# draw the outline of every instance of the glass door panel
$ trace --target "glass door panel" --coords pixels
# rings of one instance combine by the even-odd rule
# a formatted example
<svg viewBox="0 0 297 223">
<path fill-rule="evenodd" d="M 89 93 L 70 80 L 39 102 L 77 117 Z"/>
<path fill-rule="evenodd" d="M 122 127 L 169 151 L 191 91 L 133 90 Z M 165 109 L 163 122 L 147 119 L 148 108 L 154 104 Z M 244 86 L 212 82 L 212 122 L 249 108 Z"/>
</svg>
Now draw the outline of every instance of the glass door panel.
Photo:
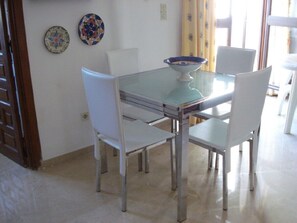
<svg viewBox="0 0 297 223">
<path fill-rule="evenodd" d="M 270 82 L 272 86 L 277 88 L 281 83 L 287 81 L 291 71 L 286 70 L 281 67 L 281 62 L 284 57 L 289 53 L 297 53 L 297 47 L 296 49 L 297 41 L 296 37 L 297 31 L 297 16 L 296 18 L 297 10 L 297 0 L 266 0 L 266 11 L 265 13 L 267 16 L 264 41 L 263 55 L 261 63 L 263 67 L 272 65 L 273 67 Z"/>
<path fill-rule="evenodd" d="M 271 6 L 271 16 L 281 16 L 288 17 L 289 9 L 289 1 L 291 0 L 273 0 Z"/>
<path fill-rule="evenodd" d="M 235 47 L 244 48 L 256 49 L 257 53 L 255 61 L 255 70 L 258 67 L 260 43 L 261 30 L 263 7 L 263 0 L 216 0 L 216 16 L 217 20 L 216 35 L 216 46 L 222 45 L 226 45 Z"/>
</svg>

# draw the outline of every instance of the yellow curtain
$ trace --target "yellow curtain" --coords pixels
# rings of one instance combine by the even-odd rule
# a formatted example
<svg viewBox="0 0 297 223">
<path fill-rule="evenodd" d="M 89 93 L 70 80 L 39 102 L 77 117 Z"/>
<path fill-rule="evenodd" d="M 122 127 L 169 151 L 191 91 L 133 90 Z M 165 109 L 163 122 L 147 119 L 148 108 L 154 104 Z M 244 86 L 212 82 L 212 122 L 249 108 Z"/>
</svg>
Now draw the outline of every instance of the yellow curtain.
<svg viewBox="0 0 297 223">
<path fill-rule="evenodd" d="M 181 54 L 185 56 L 198 56 L 203 57 L 208 59 L 208 63 L 201 68 L 201 69 L 209 71 L 215 71 L 215 26 L 216 22 L 215 13 L 215 0 L 183 0 L 182 9 L 182 41 Z M 190 124 L 194 124 L 200 121 L 193 117 L 190 117 Z"/>
<path fill-rule="evenodd" d="M 215 14 L 215 0 L 183 0 L 182 11 L 182 50 L 181 54 L 185 56 L 198 56 L 203 57 L 208 59 L 208 63 L 202 67 L 203 70 L 214 71 L 215 67 L 215 25 L 216 21 Z"/>
</svg>

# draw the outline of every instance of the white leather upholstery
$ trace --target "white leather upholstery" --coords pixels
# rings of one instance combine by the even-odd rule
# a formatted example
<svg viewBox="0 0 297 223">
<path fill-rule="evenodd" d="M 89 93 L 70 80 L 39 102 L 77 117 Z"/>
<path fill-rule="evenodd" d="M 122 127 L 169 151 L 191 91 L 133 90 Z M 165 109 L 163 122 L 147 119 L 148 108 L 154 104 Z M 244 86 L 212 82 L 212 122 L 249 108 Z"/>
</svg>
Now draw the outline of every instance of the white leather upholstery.
<svg viewBox="0 0 297 223">
<path fill-rule="evenodd" d="M 234 74 L 246 72 L 249 72 L 253 70 L 254 63 L 256 51 L 257 50 L 240 48 L 225 46 L 219 46 L 217 51 L 216 66 L 216 72 L 230 74 Z"/>
<path fill-rule="evenodd" d="M 249 72 L 253 71 L 254 62 L 256 50 L 239 48 L 226 46 L 219 46 L 218 48 L 216 62 L 216 72 L 220 73 L 229 74 L 236 74 L 245 72 Z M 204 119 L 208 119 L 213 117 L 221 119 L 227 119 L 230 115 L 230 111 L 231 105 L 227 103 L 220 105 L 215 107 L 207 109 L 196 114 L 194 116 Z"/>
<path fill-rule="evenodd" d="M 175 137 L 175 135 L 171 133 L 149 125 L 141 121 L 128 121 L 123 119 L 120 103 L 120 100 L 118 84 L 118 78 L 114 76 L 104 74 L 92 71 L 86 68 L 82 68 L 82 74 L 90 117 L 94 132 L 95 157 L 97 162 L 97 191 L 100 191 L 101 159 L 101 150 L 99 141 L 102 141 L 119 150 L 120 157 L 120 173 L 122 177 L 122 211 L 126 211 L 126 183 L 127 161 L 128 156 L 135 152 L 140 152 L 145 151 L 150 148 L 151 145 L 160 143 Z M 171 156 L 172 178 L 172 188 L 175 189 L 175 178 L 176 180 L 174 169 L 175 162 Z M 174 155 L 174 150 L 170 152 Z M 171 149 L 174 149 L 171 145 Z"/>
<path fill-rule="evenodd" d="M 243 73 L 236 75 L 234 94 L 232 100 L 231 115 L 230 113 L 229 123 L 224 122 L 223 120 L 212 118 L 205 121 L 190 128 L 189 133 L 189 138 L 191 142 L 216 153 L 223 155 L 223 209 L 227 209 L 227 198 L 228 194 L 227 185 L 227 174 L 230 170 L 231 166 L 230 159 L 230 148 L 248 140 L 253 142 L 250 145 L 250 172 L 251 178 L 250 183 L 250 189 L 253 190 L 253 177 L 255 166 L 257 161 L 258 147 L 258 136 L 260 125 L 262 112 L 264 104 L 271 71 L 271 67 L 262 70 L 249 73 Z"/>
<path fill-rule="evenodd" d="M 108 51 L 106 52 L 107 56 L 110 73 L 111 74 L 116 76 L 120 76 L 139 72 L 139 57 L 137 48 L 131 48 L 127 49 L 120 49 Z M 122 108 L 124 117 L 125 117 L 131 120 L 135 120 L 139 119 L 147 123 L 154 124 L 154 122 L 163 121 L 164 116 L 159 115 L 131 105 L 121 103 Z"/>
<path fill-rule="evenodd" d="M 106 52 L 109 66 L 110 74 L 117 76 L 123 76 L 121 75 L 131 74 L 139 72 L 139 60 L 138 49 L 136 48 L 131 48 L 127 49 L 123 49 L 111 50 Z"/>
</svg>

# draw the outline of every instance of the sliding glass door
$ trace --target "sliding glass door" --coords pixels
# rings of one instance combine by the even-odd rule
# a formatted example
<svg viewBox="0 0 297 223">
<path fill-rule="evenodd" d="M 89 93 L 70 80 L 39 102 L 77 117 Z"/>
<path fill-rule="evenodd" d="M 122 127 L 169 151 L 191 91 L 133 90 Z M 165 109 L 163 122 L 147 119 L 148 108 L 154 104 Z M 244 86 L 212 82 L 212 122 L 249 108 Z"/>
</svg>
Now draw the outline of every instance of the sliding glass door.
<svg viewBox="0 0 297 223">
<path fill-rule="evenodd" d="M 259 68 L 258 67 L 259 55 L 260 50 L 262 21 L 263 5 L 263 0 L 216 0 L 216 16 L 217 20 L 216 33 L 216 45 L 226 45 L 235 47 L 256 49 L 257 53 L 255 61 L 255 69 Z"/>
<path fill-rule="evenodd" d="M 290 71 L 284 70 L 281 66 L 281 62 L 284 57 L 289 53 L 297 53 L 297 0 L 265 0 L 264 8 L 263 27 L 262 43 L 261 47 L 260 68 L 268 66 L 273 64 L 273 70 L 270 82 L 271 85 L 277 89 L 279 85 L 283 82 L 289 81 Z"/>
</svg>

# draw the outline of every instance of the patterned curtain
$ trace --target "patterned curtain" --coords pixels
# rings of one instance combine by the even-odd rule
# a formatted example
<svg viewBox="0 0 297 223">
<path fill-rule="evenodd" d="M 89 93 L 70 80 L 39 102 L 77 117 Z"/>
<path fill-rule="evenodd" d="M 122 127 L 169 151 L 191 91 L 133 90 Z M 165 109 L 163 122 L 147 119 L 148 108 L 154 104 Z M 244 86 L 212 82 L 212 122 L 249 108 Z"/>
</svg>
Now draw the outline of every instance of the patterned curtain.
<svg viewBox="0 0 297 223">
<path fill-rule="evenodd" d="M 202 67 L 203 70 L 214 71 L 215 69 L 215 24 L 216 20 L 215 15 L 215 0 L 183 0 L 182 11 L 182 50 L 181 54 L 185 56 L 198 56 L 203 57 L 208 59 L 208 63 Z"/>
<path fill-rule="evenodd" d="M 208 63 L 200 68 L 208 71 L 215 71 L 215 25 L 216 21 L 215 14 L 215 0 L 183 0 L 182 11 L 182 50 L 181 54 L 185 56 L 198 56 L 203 57 L 208 59 Z M 189 121 L 191 126 L 192 125 L 202 121 L 194 117 L 190 117 Z"/>
</svg>

